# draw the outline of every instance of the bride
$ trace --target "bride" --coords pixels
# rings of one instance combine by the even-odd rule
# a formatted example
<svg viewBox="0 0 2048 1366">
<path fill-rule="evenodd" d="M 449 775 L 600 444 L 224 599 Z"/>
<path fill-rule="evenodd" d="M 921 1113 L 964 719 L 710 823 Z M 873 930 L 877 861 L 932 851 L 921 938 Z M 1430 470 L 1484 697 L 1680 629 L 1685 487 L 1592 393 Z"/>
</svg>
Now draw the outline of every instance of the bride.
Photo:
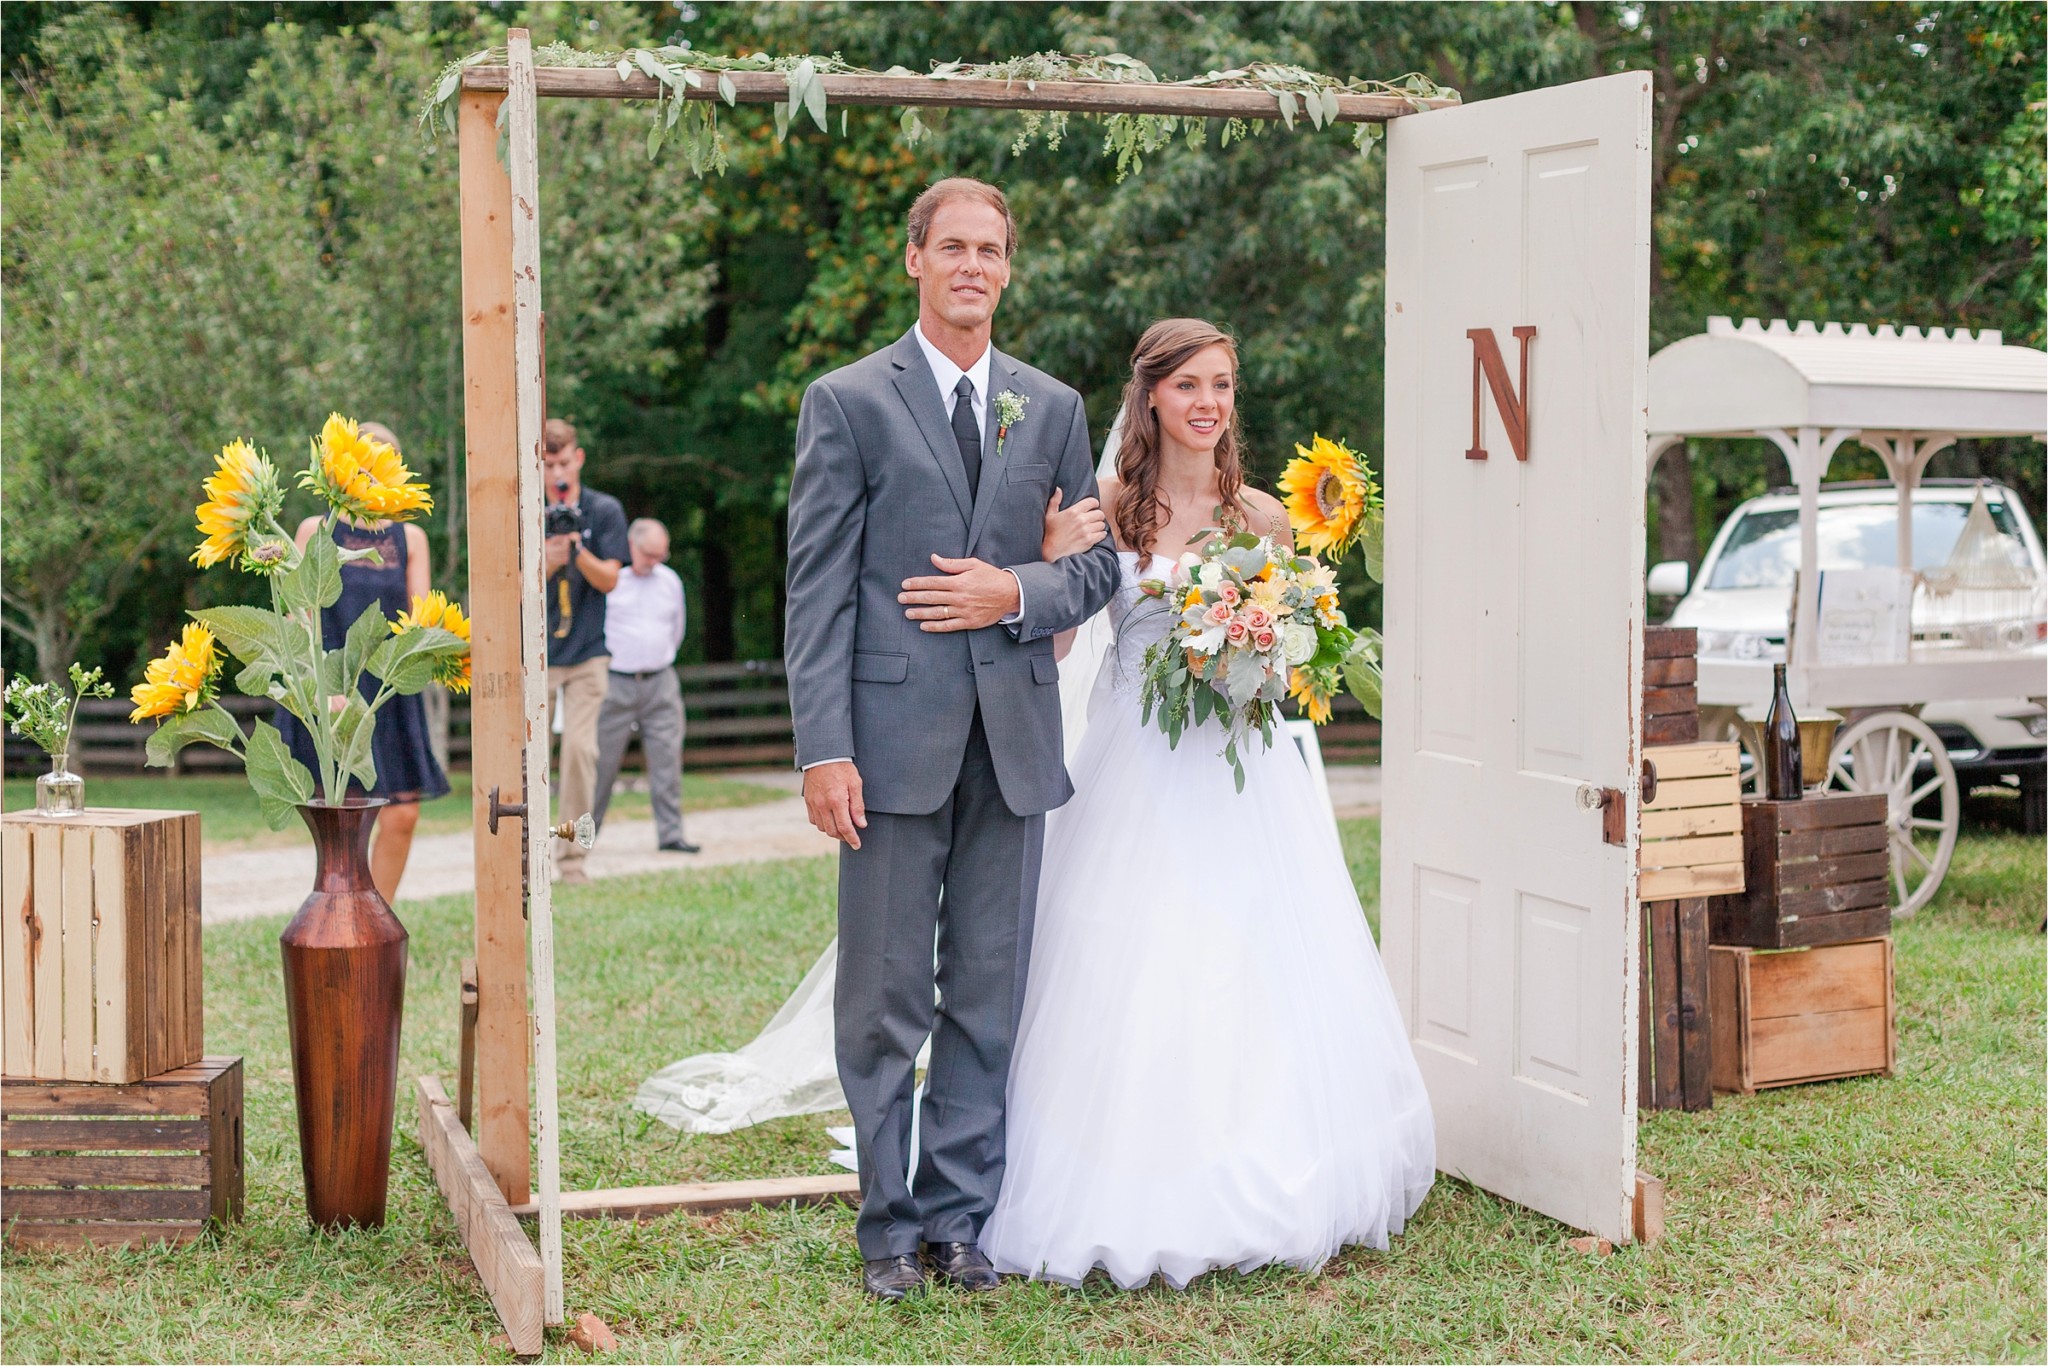
<svg viewBox="0 0 2048 1366">
<path fill-rule="evenodd" d="M 1287 518 L 1272 496 L 1244 487 L 1235 409 L 1237 357 L 1230 338 L 1204 322 L 1177 318 L 1154 324 L 1139 341 L 1124 397 L 1116 478 L 1101 493 L 1124 563 L 1123 587 L 1108 607 L 1116 639 L 1097 676 L 1088 729 L 1070 766 L 1076 796 L 1049 815 L 1030 970 L 1009 1083 L 1006 1175 L 980 1244 L 999 1270 L 1077 1284 L 1098 1265 L 1126 1289 L 1160 1275 L 1177 1288 L 1209 1269 L 1280 1263 L 1314 1269 L 1347 1243 L 1384 1247 L 1420 1204 L 1434 1180 L 1434 1136 L 1428 1099 L 1324 803 L 1293 744 L 1246 745 L 1244 790 L 1237 792 L 1216 719 L 1184 733 L 1177 748 L 1139 713 L 1141 657 L 1173 619 L 1138 593 L 1139 579 L 1173 574 L 1176 554 L 1203 528 L 1221 523 L 1287 541 Z"/>
<path fill-rule="evenodd" d="M 1077 1284 L 1097 1266 L 1127 1289 L 1160 1275 L 1177 1288 L 1209 1269 L 1282 1263 L 1310 1270 L 1351 1242 L 1382 1248 L 1420 1204 L 1434 1180 L 1434 1138 L 1429 1103 L 1325 805 L 1294 745 L 1244 746 L 1245 788 L 1236 790 L 1215 719 L 1184 733 L 1177 749 L 1138 713 L 1139 661 L 1171 621 L 1138 594 L 1139 579 L 1171 575 L 1179 549 L 1217 519 L 1285 542 L 1287 519 L 1275 499 L 1243 485 L 1235 407 L 1237 357 L 1231 339 L 1206 323 L 1179 318 L 1154 324 L 1139 342 L 1113 439 L 1115 477 L 1103 480 L 1102 503 L 1122 554 L 1124 584 L 1107 611 L 1113 631 L 1088 700 L 1085 733 L 1069 747 L 1075 797 L 1049 815 L 1031 965 L 1009 1085 L 1006 1178 L 980 1244 L 999 1270 Z M 761 1036 L 736 1054 L 701 1055 L 667 1067 L 641 1087 L 635 1106 L 681 1128 L 711 1133 L 839 1105 L 830 1036 L 831 950 Z M 1104 520 L 1085 507 L 1048 517 L 1047 558 L 1092 545 Z"/>
</svg>

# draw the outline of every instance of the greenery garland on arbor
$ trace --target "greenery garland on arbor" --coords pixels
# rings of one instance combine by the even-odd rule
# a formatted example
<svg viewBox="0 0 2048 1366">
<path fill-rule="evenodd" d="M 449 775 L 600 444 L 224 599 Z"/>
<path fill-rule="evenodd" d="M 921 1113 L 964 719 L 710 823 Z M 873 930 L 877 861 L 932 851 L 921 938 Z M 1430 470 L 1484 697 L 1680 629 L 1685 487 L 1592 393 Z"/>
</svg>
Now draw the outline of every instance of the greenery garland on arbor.
<svg viewBox="0 0 2048 1366">
<path fill-rule="evenodd" d="M 806 113 L 821 131 L 830 132 L 824 75 L 917 76 L 899 65 L 880 71 L 853 66 L 838 56 L 757 54 L 735 57 L 676 46 L 590 52 L 557 41 L 534 49 L 536 67 L 615 68 L 622 80 L 642 73 L 660 85 L 646 149 L 651 160 L 673 141 L 696 176 L 726 171 L 727 159 L 716 99 L 688 100 L 686 90 L 702 89 L 706 73 L 716 73 L 718 94 L 729 108 L 739 103 L 729 72 L 778 72 L 786 78 L 787 98 L 772 105 L 777 141 L 785 140 L 794 121 Z M 1342 79 L 1288 64 L 1254 63 L 1177 82 L 1162 81 L 1144 62 L 1120 53 L 1094 56 L 1041 52 L 993 63 L 934 63 L 929 78 L 1035 84 L 1039 81 L 1080 81 L 1262 91 L 1274 97 L 1281 122 L 1291 131 L 1304 118 L 1318 132 L 1338 123 L 1339 94 L 1387 95 L 1406 99 L 1420 109 L 1433 99 L 1459 99 L 1457 93 L 1416 72 L 1388 81 Z M 1104 155 L 1115 155 L 1118 180 L 1143 167 L 1143 158 L 1182 136 L 1191 148 L 1206 142 L 1208 118 L 1165 113 L 1083 113 L 1104 127 Z M 507 64 L 507 49 L 495 46 L 449 63 L 423 102 L 418 121 L 430 136 L 443 129 L 453 133 L 462 73 L 468 67 Z M 1012 150 L 1019 154 L 1036 138 L 1056 150 L 1068 131 L 1070 111 L 1024 110 Z M 912 146 L 929 131 L 918 107 L 904 107 L 899 116 L 901 138 Z M 1263 120 L 1226 119 L 1219 139 L 1224 146 L 1264 130 Z M 1381 123 L 1358 123 L 1352 141 L 1364 156 L 1384 133 Z M 846 132 L 846 109 L 841 109 L 841 134 Z"/>
</svg>

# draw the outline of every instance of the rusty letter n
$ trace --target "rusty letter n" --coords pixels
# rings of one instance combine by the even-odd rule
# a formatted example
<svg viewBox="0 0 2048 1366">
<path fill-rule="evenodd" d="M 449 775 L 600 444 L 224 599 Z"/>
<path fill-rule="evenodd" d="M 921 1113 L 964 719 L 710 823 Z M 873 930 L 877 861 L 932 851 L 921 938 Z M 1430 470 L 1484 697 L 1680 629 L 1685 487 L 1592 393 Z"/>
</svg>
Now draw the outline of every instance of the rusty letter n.
<svg viewBox="0 0 2048 1366">
<path fill-rule="evenodd" d="M 1520 393 L 1512 387 L 1500 348 L 1491 328 L 1468 329 L 1467 334 L 1473 345 L 1472 400 L 1472 447 L 1465 453 L 1468 460 L 1484 460 L 1489 458 L 1481 437 L 1482 372 L 1517 460 L 1528 460 L 1529 347 L 1538 330 L 1533 326 L 1516 326 L 1511 332 L 1519 341 Z"/>
</svg>

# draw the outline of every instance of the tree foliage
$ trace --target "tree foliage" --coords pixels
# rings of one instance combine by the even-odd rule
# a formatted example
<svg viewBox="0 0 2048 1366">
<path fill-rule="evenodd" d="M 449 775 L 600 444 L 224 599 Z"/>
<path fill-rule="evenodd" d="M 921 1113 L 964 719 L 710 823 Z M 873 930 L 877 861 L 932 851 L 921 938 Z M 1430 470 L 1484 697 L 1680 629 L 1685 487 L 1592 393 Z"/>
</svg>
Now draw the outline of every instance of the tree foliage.
<svg viewBox="0 0 2048 1366">
<path fill-rule="evenodd" d="M 6 131 L 5 570 L 7 659 L 57 673 L 75 652 L 117 671 L 171 631 L 190 593 L 188 495 L 212 450 L 234 434 L 280 444 L 332 406 L 389 421 L 447 497 L 430 528 L 442 581 L 461 587 L 459 256 L 453 144 L 422 141 L 412 123 L 419 97 L 446 60 L 500 41 L 511 23 L 583 49 L 692 45 L 725 53 L 834 53 L 865 69 L 1002 61 L 1023 53 L 1132 54 L 1169 80 L 1261 62 L 1366 77 L 1417 70 L 1475 100 L 1633 67 L 1657 76 L 1652 346 L 1701 330 L 1709 313 L 2001 328 L 2010 341 L 2043 342 L 2043 10 L 2021 5 L 1569 3 L 1555 4 L 629 4 L 10 7 L 6 50 L 17 92 Z M 998 342 L 1081 388 L 1099 441 L 1116 404 L 1132 342 L 1158 316 L 1205 315 L 1239 335 L 1254 474 L 1270 481 L 1294 441 L 1317 429 L 1378 449 L 1383 352 L 1384 179 L 1341 138 L 1265 135 L 1160 147 L 1122 181 L 1085 123 L 1018 148 L 1016 116 L 959 111 L 925 116 L 913 142 L 893 110 L 834 110 L 828 134 L 800 117 L 780 142 L 769 109 L 724 109 L 727 169 L 704 180 L 646 154 L 648 110 L 612 102 L 545 102 L 542 207 L 551 413 L 576 420 L 590 454 L 589 482 L 672 524 L 700 658 L 779 653 L 782 524 L 797 400 L 811 378 L 900 334 L 915 312 L 902 264 L 902 216 L 919 188 L 941 173 L 979 174 L 1011 193 L 1023 240 Z M 1667 458 L 1656 487 L 1662 548 L 1694 555 L 1733 501 L 1784 479 L 1777 457 L 1754 443 L 1695 443 L 1690 464 Z M 1938 458 L 1935 473 L 1984 471 L 2016 483 L 2039 518 L 2043 480 L 2038 446 L 1977 442 Z M 1374 620 L 1373 587 L 1360 581 L 1345 602 L 1355 621 Z M 1863 472 L 1846 447 L 1836 474 Z"/>
</svg>

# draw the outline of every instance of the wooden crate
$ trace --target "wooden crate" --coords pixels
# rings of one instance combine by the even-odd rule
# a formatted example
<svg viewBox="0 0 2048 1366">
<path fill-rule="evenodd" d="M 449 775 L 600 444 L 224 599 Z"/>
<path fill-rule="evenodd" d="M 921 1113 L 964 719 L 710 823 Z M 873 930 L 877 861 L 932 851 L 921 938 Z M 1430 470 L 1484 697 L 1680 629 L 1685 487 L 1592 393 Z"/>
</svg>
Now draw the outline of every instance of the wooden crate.
<svg viewBox="0 0 2048 1366">
<path fill-rule="evenodd" d="M 135 1081 L 196 1062 L 203 1054 L 201 953 L 200 818 L 195 812 L 90 809 L 74 817 L 48 818 L 32 813 L 9 813 L 0 823 L 0 895 L 4 895 L 5 923 L 0 928 L 0 1072 L 9 1077 L 118 1083 Z"/>
<path fill-rule="evenodd" d="M 140 1081 L 118 1085 L 11 1079 L 0 1081 L 0 1205 L 8 1245 L 62 1247 L 190 1241 L 211 1221 L 240 1220 L 244 1201 L 243 1068 L 240 1057 L 214 1057 Z"/>
<path fill-rule="evenodd" d="M 1765 950 L 1715 945 L 1709 949 L 1709 1008 L 1714 1089 L 1748 1094 L 1762 1088 L 1875 1073 L 1889 1075 L 1895 1064 L 1892 940 L 1885 937 L 1792 950 Z"/>
<path fill-rule="evenodd" d="M 1658 781 L 1654 798 L 1641 807 L 1639 895 L 1643 901 L 1694 898 L 1740 891 L 1744 885 L 1743 843 L 1738 744 L 1728 741 L 1645 748 L 1644 761 L 1654 766 Z"/>
<path fill-rule="evenodd" d="M 1638 1103 L 1639 1108 L 1701 1110 L 1712 1108 L 1711 1047 L 1709 1033 L 1707 905 L 1703 898 L 1643 902 L 1643 939 L 1640 980 Z"/>
<path fill-rule="evenodd" d="M 1762 948 L 1791 948 L 1864 939 L 1890 933 L 1888 799 L 1885 794 L 1829 793 L 1782 801 L 1751 797 L 1742 801 L 1745 884 L 1740 894 L 1716 895 L 1710 903 L 1710 935 L 1714 943 Z"/>
<path fill-rule="evenodd" d="M 1643 744 L 1647 746 L 1691 744 L 1699 739 L 1696 683 L 1697 673 L 1697 634 L 1694 628 L 1646 627 L 1643 696 Z"/>
</svg>

